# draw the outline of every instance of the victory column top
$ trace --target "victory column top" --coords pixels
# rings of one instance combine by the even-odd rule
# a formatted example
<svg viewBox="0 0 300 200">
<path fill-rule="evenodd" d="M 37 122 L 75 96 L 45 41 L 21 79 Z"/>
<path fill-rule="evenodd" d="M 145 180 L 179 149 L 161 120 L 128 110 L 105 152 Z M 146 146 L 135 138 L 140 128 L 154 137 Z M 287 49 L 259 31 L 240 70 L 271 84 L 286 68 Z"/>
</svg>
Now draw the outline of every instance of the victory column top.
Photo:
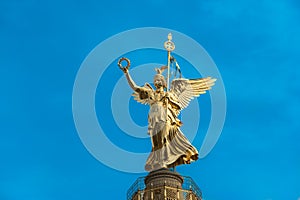
<svg viewBox="0 0 300 200">
<path fill-rule="evenodd" d="M 172 41 L 172 34 L 168 33 L 168 40 L 164 43 L 164 47 L 168 52 L 168 60 L 167 65 L 156 69 L 157 73 L 154 77 L 154 89 L 148 82 L 143 86 L 137 86 L 131 77 L 129 71 L 130 63 L 129 59 L 125 58 L 119 59 L 118 65 L 125 75 L 129 85 L 134 91 L 133 95 L 135 100 L 140 103 L 148 105 L 150 108 L 148 116 L 148 133 L 151 137 L 152 147 L 151 152 L 146 162 L 145 167 L 146 171 L 152 171 L 164 168 L 173 168 L 182 164 L 187 164 L 198 159 L 198 151 L 187 139 L 180 129 L 182 122 L 178 117 L 181 111 L 188 106 L 190 101 L 201 94 L 203 94 L 213 86 L 216 80 L 210 77 L 194 79 L 189 79 L 181 78 L 181 71 L 179 65 L 176 60 L 170 53 L 175 49 L 175 45 Z M 175 63 L 175 76 L 170 85 L 170 65 Z M 162 74 L 165 69 L 167 69 L 167 81 Z M 180 77 L 176 79 L 176 72 L 179 72 Z M 123 61 L 127 62 L 126 66 L 122 66 Z"/>
</svg>

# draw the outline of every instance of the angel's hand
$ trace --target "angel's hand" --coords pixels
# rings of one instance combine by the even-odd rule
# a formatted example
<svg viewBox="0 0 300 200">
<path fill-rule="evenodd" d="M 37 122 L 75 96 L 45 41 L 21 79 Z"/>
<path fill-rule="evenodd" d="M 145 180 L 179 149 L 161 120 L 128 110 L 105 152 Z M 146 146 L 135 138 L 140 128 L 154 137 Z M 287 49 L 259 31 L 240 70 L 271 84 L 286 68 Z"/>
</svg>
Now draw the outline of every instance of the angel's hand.
<svg viewBox="0 0 300 200">
<path fill-rule="evenodd" d="M 168 92 L 166 92 L 165 97 L 168 98 L 170 97 L 170 93 Z"/>
<path fill-rule="evenodd" d="M 128 68 L 124 67 L 120 67 L 120 68 L 123 72 L 124 74 L 128 73 Z"/>
</svg>

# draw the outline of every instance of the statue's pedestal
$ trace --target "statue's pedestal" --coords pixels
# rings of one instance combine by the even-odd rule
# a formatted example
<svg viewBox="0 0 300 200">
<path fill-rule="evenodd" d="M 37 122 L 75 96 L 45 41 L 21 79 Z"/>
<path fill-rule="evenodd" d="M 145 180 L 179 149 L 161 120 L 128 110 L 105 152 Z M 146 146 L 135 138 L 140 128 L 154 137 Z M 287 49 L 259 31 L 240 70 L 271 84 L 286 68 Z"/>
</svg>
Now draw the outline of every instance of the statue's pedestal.
<svg viewBox="0 0 300 200">
<path fill-rule="evenodd" d="M 181 190 L 182 188 L 183 179 L 178 173 L 171 171 L 167 169 L 162 169 L 155 171 L 151 172 L 146 176 L 145 180 L 146 190 L 145 188 L 144 200 L 165 199 L 164 197 L 172 199 L 183 199 L 179 197 L 182 196 Z"/>
<path fill-rule="evenodd" d="M 145 177 L 139 178 L 132 186 L 129 190 L 127 196 L 127 200 L 202 200 L 202 194 L 200 190 L 190 177 L 185 177 L 180 175 L 176 172 L 171 171 L 168 169 L 162 169 L 155 171 L 151 172 Z"/>
</svg>

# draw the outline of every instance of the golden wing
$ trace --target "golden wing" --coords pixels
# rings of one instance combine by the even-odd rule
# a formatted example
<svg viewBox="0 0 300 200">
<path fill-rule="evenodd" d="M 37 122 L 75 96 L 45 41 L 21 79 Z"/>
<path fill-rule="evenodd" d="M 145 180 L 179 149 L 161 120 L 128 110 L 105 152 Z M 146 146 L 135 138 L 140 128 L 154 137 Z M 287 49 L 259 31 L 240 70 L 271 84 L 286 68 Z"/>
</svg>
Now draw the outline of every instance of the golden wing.
<svg viewBox="0 0 300 200">
<path fill-rule="evenodd" d="M 211 89 L 211 88 L 215 83 L 216 79 L 212 79 L 211 77 L 205 77 L 207 78 L 191 79 L 186 79 L 182 78 L 174 79 L 171 84 L 171 87 L 170 92 L 176 96 L 179 106 L 181 110 L 185 108 L 189 105 L 189 103 L 194 97 L 198 97 L 201 93 L 202 94 L 206 93 L 206 91 Z"/>
<path fill-rule="evenodd" d="M 143 87 L 139 87 L 132 95 L 136 101 L 142 104 L 149 104 L 149 97 L 150 93 L 154 90 L 153 89 L 149 83 L 145 83 L 145 84 Z"/>
</svg>

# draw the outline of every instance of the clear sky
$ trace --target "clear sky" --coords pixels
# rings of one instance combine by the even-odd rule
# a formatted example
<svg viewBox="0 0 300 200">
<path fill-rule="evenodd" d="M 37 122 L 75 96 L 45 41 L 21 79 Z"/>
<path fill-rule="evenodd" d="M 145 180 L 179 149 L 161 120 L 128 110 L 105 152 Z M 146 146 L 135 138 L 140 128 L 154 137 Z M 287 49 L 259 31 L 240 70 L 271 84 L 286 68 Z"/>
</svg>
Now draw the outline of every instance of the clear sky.
<svg viewBox="0 0 300 200">
<path fill-rule="evenodd" d="M 0 200 L 34 200 L 125 199 L 127 190 L 138 176 L 146 176 L 146 173 L 125 173 L 104 165 L 92 156 L 81 142 L 74 124 L 72 110 L 72 92 L 76 75 L 84 59 L 102 41 L 125 30 L 142 27 L 162 27 L 172 29 L 188 35 L 202 45 L 210 55 L 218 67 L 224 82 L 227 98 L 227 113 L 225 125 L 218 143 L 208 156 L 188 166 L 177 167 L 180 173 L 193 177 L 202 190 L 205 200 L 220 200 L 224 199 L 243 200 L 297 200 L 300 196 L 300 125 L 299 121 L 300 101 L 300 54 L 300 2 L 295 0 L 249 0 L 241 1 L 235 0 L 223 1 L 219 0 L 165 1 L 44 1 L 30 0 L 26 1 L 2 0 L 0 4 L 0 87 L 1 91 L 0 154 Z M 101 92 L 111 92 L 111 86 L 103 87 L 96 92 L 96 107 L 99 120 L 110 132 L 107 136 L 117 145 L 129 151 L 145 152 L 149 149 L 147 139 L 141 140 L 122 136 L 121 131 L 116 129 L 115 123 L 109 117 L 101 116 L 101 105 L 106 105 L 107 99 L 101 97 Z M 207 95 L 199 100 L 204 113 L 201 117 L 200 130 L 193 143 L 198 149 L 201 145 L 204 131 L 209 124 L 209 109 L 210 103 Z M 147 109 L 132 102 L 130 110 L 133 118 L 138 124 L 145 125 Z M 159 62 L 159 53 L 155 53 L 149 58 L 142 53 L 152 53 L 140 51 L 127 55 L 133 58 L 141 56 L 136 62 L 140 64 L 148 62 Z M 111 80 L 116 81 L 123 75 L 116 66 L 111 65 L 102 77 L 115 77 Z M 141 117 L 134 117 L 135 108 L 140 109 Z M 181 64 L 182 72 L 192 73 Z"/>
</svg>

